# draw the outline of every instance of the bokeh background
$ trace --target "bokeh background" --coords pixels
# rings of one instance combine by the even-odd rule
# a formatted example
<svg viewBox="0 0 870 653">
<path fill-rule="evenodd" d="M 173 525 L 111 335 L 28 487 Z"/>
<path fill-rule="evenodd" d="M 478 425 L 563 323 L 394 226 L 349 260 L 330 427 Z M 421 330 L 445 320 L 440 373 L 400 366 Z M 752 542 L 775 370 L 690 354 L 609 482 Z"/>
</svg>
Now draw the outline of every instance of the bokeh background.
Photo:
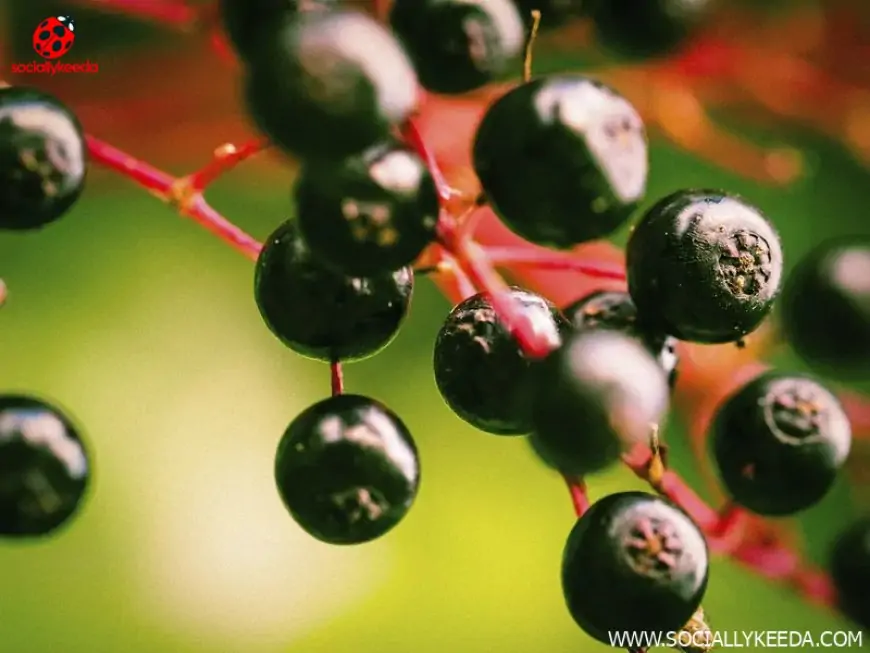
<svg viewBox="0 0 870 653">
<path fill-rule="evenodd" d="M 0 312 L 0 389 L 32 392 L 65 405 L 83 428 L 96 465 L 92 489 L 79 519 L 58 538 L 35 544 L 0 544 L 0 652 L 5 653 L 316 653 L 569 652 L 606 650 L 576 629 L 564 606 L 559 583 L 560 557 L 574 517 L 561 478 L 539 466 L 522 440 L 478 434 L 453 416 L 439 398 L 430 369 L 434 337 L 450 306 L 429 280 L 419 281 L 410 318 L 395 343 L 376 359 L 346 367 L 347 388 L 382 399 L 402 416 L 417 438 L 424 473 L 420 495 L 409 517 L 387 537 L 364 546 L 340 549 L 316 542 L 295 526 L 278 499 L 272 475 L 273 454 L 283 430 L 296 414 L 329 391 L 328 369 L 285 350 L 262 324 L 253 300 L 253 264 L 121 177 L 93 168 L 87 192 L 67 218 L 41 233 L 0 235 L 0 276 L 9 284 L 9 302 Z M 204 163 L 214 146 L 252 134 L 237 97 L 238 73 L 208 47 L 208 36 L 68 4 L 7 0 L 3 8 L 4 77 L 13 61 L 32 61 L 31 26 L 46 15 L 73 14 L 79 37 L 69 61 L 98 61 L 100 74 L 9 79 L 50 89 L 78 110 L 88 131 L 176 174 Z M 806 152 L 807 175 L 787 186 L 766 185 L 716 165 L 715 150 L 700 158 L 654 135 L 648 203 L 679 187 L 712 186 L 742 193 L 767 212 L 781 232 L 789 267 L 823 237 L 870 232 L 870 175 L 853 150 L 802 123 L 765 113 L 713 111 L 719 123 L 765 145 L 790 144 Z M 715 559 L 705 605 L 714 627 L 724 630 L 855 630 L 845 622 L 726 561 Z M 219 210 L 261 239 L 291 214 L 292 164 L 268 155 L 218 182 L 207 196 Z M 822 562 L 832 535 L 862 509 L 846 482 L 801 519 L 813 557 Z M 538 70 L 595 69 L 602 59 L 592 46 L 564 38 L 538 48 Z M 674 465 L 704 493 L 703 481 L 676 416 L 666 432 Z M 589 479 L 591 498 L 641 486 L 621 469 Z M 802 370 L 786 348 L 776 350 L 776 363 Z"/>
</svg>

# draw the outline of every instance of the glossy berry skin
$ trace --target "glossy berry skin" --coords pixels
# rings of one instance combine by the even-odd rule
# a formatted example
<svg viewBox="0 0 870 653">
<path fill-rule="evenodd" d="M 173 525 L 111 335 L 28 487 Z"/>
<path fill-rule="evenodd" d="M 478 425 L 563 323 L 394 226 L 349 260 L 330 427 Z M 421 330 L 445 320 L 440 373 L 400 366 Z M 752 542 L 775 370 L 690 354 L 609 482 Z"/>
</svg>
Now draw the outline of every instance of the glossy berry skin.
<svg viewBox="0 0 870 653">
<path fill-rule="evenodd" d="M 256 50 L 261 39 L 277 24 L 290 21 L 301 13 L 312 11 L 326 11 L 335 6 L 334 0 L 220 0 L 220 14 L 225 32 L 236 51 L 243 60 L 248 59 Z"/>
<path fill-rule="evenodd" d="M 88 490 L 91 471 L 89 455 L 76 427 L 60 409 L 40 399 L 29 396 L 8 394 L 0 396 L 0 538 L 33 538 L 51 535 L 71 520 L 77 512 Z"/>
<path fill-rule="evenodd" d="M 523 435 L 531 431 L 529 394 L 536 362 L 526 357 L 516 341 L 498 318 L 487 295 L 477 294 L 456 305 L 448 316 L 437 337 L 434 352 L 434 368 L 436 384 L 444 400 L 456 415 L 479 430 L 498 435 Z M 568 330 L 568 323 L 555 306 L 540 296 L 519 288 L 510 288 L 512 298 L 522 306 L 524 314 L 536 332 L 543 334 L 556 348 L 561 342 L 561 336 Z"/>
<path fill-rule="evenodd" d="M 590 636 L 609 645 L 609 636 L 617 632 L 656 632 L 679 631 L 698 609 L 707 587 L 709 556 L 704 536 L 690 518 L 677 507 L 665 499 L 642 492 L 624 492 L 610 495 L 593 504 L 577 522 L 569 535 L 562 561 L 562 586 L 569 612 L 577 624 Z"/>
<path fill-rule="evenodd" d="M 619 456 L 633 445 L 648 440 L 653 425 L 661 424 L 669 407 L 669 389 L 665 373 L 647 348 L 631 336 L 611 330 L 597 330 L 586 332 L 577 332 L 564 339 L 563 345 L 547 357 L 536 371 L 532 413 L 533 430 L 530 441 L 535 451 L 546 464 L 566 474 L 581 476 L 603 470 L 618 460 Z"/>
<path fill-rule="evenodd" d="M 82 128 L 78 120 L 68 108 L 54 97 L 41 91 L 25 87 L 0 87 L 0 230 L 35 230 L 57 220 L 71 208 L 83 190 L 86 174 L 87 157 Z"/>
<path fill-rule="evenodd" d="M 287 222 L 277 229 L 266 242 L 256 264 L 255 279 L 255 298 L 262 317 L 269 328 L 287 347 L 304 356 L 323 361 L 341 360 L 354 361 L 369 357 L 382 350 L 394 339 L 409 309 L 414 283 L 413 271 L 408 268 L 364 278 L 345 276 L 326 266 L 310 253 L 294 222 Z"/>
<path fill-rule="evenodd" d="M 780 325 L 787 339 L 797 353 L 818 372 L 843 380 L 861 380 L 870 378 L 870 239 L 866 235 L 825 241 L 808 254 L 786 278 L 781 302 L 782 312 Z"/>
<path fill-rule="evenodd" d="M 839 535 L 832 548 L 829 562 L 831 578 L 837 594 L 838 604 L 843 613 L 865 630 L 870 630 L 870 604 L 867 600 L 867 589 L 870 584 L 870 518 L 864 517 L 852 525 Z"/>
<path fill-rule="evenodd" d="M 557 248 L 565 248 L 609 235 L 625 223 L 645 194 L 648 169 L 648 154 L 645 128 L 639 115 L 629 102 L 613 90 L 584 76 L 565 74 L 536 80 L 516 86 L 489 107 L 477 131 L 473 147 L 473 165 L 488 199 L 504 222 L 517 234 L 534 243 Z"/>
<path fill-rule="evenodd" d="M 275 464 L 275 476 L 280 497 L 297 523 L 313 537 L 331 544 L 360 544 L 384 535 L 404 517 L 414 502 L 420 482 L 420 469 L 416 447 L 404 423 L 389 408 L 374 400 L 360 395 L 339 395 L 320 401 L 307 409 L 291 422 L 279 444 Z"/>
<path fill-rule="evenodd" d="M 638 325 L 636 308 L 628 292 L 616 291 L 596 291 L 570 304 L 563 312 L 576 330 L 585 331 L 599 329 L 608 329 L 623 332 L 636 338 L 643 343 L 656 358 L 668 377 L 669 384 L 672 388 L 676 384 L 678 362 L 677 341 L 673 337 L 644 332 Z"/>
<path fill-rule="evenodd" d="M 629 58 L 652 58 L 670 54 L 678 49 L 701 28 L 709 18 L 718 0 L 590 0 L 586 7 L 587 14 L 591 20 L 599 43 L 607 50 Z"/>
<path fill-rule="evenodd" d="M 439 199 L 434 182 L 424 162 L 409 148 L 394 142 L 387 142 L 371 148 L 362 155 L 351 157 L 339 162 L 314 162 L 304 165 L 295 186 L 296 213 L 300 228 L 308 245 L 317 256 L 346 274 L 363 276 L 393 271 L 413 263 L 427 246 L 434 241 L 439 211 Z"/>
<path fill-rule="evenodd" d="M 848 455 L 851 445 L 851 427 L 843 408 L 833 394 L 810 378 L 769 371 L 745 385 L 721 405 L 713 423 L 711 445 L 714 459 L 723 485 L 736 503 L 757 514 L 769 516 L 792 515 L 817 503 L 827 494 Z"/>
<path fill-rule="evenodd" d="M 287 153 L 305 159 L 334 159 L 356 154 L 388 137 L 392 128 L 410 115 L 418 100 L 417 79 L 410 60 L 394 36 L 373 19 L 355 12 L 337 11 L 333 12 L 306 12 L 293 20 L 276 24 L 251 55 L 245 91 L 248 108 L 253 119 L 262 132 Z"/>
<path fill-rule="evenodd" d="M 740 198 L 712 190 L 680 190 L 662 199 L 647 211 L 633 230 L 626 250 L 629 291 L 637 308 L 640 322 L 650 331 L 670 334 L 682 340 L 709 344 L 735 342 L 755 330 L 770 312 L 782 286 L 783 254 L 779 237 L 775 229 L 760 211 Z"/>
<path fill-rule="evenodd" d="M 412 60 L 422 86 L 433 93 L 459 94 L 480 88 L 503 74 L 514 59 L 522 52 L 525 38 L 523 22 L 512 0 L 477 0 L 473 3 L 462 0 L 396 0 L 391 8 L 390 23 L 393 30 L 404 44 Z"/>
</svg>

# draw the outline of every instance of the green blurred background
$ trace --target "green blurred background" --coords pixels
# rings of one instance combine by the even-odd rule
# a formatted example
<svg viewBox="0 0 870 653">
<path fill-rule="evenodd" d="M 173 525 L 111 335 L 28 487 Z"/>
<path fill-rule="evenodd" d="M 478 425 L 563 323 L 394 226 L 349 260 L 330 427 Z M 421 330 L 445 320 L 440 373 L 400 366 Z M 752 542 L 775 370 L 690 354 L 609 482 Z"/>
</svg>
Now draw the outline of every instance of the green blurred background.
<svg viewBox="0 0 870 653">
<path fill-rule="evenodd" d="M 423 475 L 419 499 L 407 519 L 389 535 L 364 547 L 336 548 L 311 540 L 287 516 L 273 487 L 272 464 L 277 441 L 293 416 L 328 391 L 328 370 L 287 352 L 262 324 L 252 297 L 253 265 L 121 178 L 93 185 L 65 220 L 38 234 L 0 236 L 0 274 L 10 288 L 9 302 L 0 312 L 0 388 L 37 393 L 67 406 L 87 435 L 96 470 L 90 496 L 78 520 L 59 537 L 39 544 L 0 544 L 0 652 L 5 653 L 315 653 L 568 652 L 606 650 L 577 630 L 564 607 L 559 581 L 561 549 L 574 519 L 561 478 L 539 466 L 522 440 L 478 434 L 454 417 L 439 398 L 431 373 L 431 345 L 449 305 L 429 281 L 419 281 L 410 318 L 394 345 L 375 359 L 346 368 L 348 389 L 382 399 L 402 416 L 418 439 Z M 869 232 L 870 177 L 840 149 L 813 136 L 782 127 L 773 138 L 797 143 L 811 151 L 812 177 L 784 190 L 760 187 L 657 142 L 653 145 L 649 202 L 671 190 L 694 185 L 721 187 L 744 194 L 768 212 L 781 231 L 789 266 L 824 236 Z M 705 605 L 714 627 L 723 630 L 841 630 L 853 627 L 726 561 L 715 560 Z M 215 206 L 261 238 L 289 214 L 288 185 L 235 174 L 209 192 Z M 832 534 L 855 514 L 846 486 L 841 486 L 803 519 L 814 556 L 821 561 Z M 677 422 L 667 431 L 675 466 L 700 488 L 698 466 L 689 457 Z M 590 480 L 590 497 L 641 486 L 620 470 Z M 540 69 L 564 68 L 577 62 L 548 60 L 543 54 Z M 799 368 L 786 352 L 779 363 Z"/>
</svg>

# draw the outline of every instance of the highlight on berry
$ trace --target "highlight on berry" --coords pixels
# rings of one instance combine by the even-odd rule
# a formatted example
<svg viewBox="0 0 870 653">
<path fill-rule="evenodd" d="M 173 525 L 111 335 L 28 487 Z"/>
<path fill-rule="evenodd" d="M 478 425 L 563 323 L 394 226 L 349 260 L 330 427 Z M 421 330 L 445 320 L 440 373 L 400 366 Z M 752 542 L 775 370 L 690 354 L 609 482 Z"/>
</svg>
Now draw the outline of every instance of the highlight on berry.
<svg viewBox="0 0 870 653">
<path fill-rule="evenodd" d="M 251 320 L 270 359 L 321 372 L 322 388 L 307 398 L 301 380 L 288 403 L 300 402 L 269 437 L 271 467 L 245 468 L 247 486 L 267 479 L 281 523 L 323 550 L 377 554 L 419 537 L 435 565 L 447 540 L 468 538 L 478 499 L 451 486 L 446 461 L 474 452 L 522 450 L 523 471 L 502 479 L 500 459 L 467 461 L 456 474 L 502 485 L 501 515 L 524 526 L 525 483 L 536 473 L 566 487 L 574 511 L 560 527 L 561 555 L 513 561 L 512 570 L 544 566 L 565 618 L 591 641 L 613 646 L 613 633 L 712 633 L 704 598 L 731 582 L 713 563 L 719 555 L 870 632 L 870 521 L 854 517 L 838 486 L 862 492 L 855 478 L 870 450 L 870 233 L 866 219 L 847 235 L 827 233 L 823 210 L 801 236 L 792 223 L 800 202 L 754 182 L 783 183 L 768 152 L 724 137 L 707 119 L 697 86 L 707 78 L 709 95 L 740 105 L 748 96 L 795 119 L 801 112 L 784 110 L 787 82 L 770 92 L 740 75 L 760 47 L 738 51 L 722 30 L 748 12 L 718 1 L 432 0 L 214 0 L 199 9 L 171 0 L 163 10 L 108 0 L 111 11 L 211 35 L 217 49 L 235 59 L 220 75 L 232 76 L 250 142 L 224 144 L 202 168 L 177 177 L 102 139 L 100 114 L 36 79 L 0 86 L 0 324 L 55 301 L 75 304 L 76 298 L 47 295 L 41 255 L 56 262 L 75 229 L 94 229 L 102 168 L 142 189 L 249 260 L 237 317 Z M 38 557 L 38 545 L 65 547 L 67 532 L 95 533 L 97 502 L 111 499 L 111 482 L 95 487 L 95 473 L 123 477 L 111 420 L 78 421 L 78 410 L 44 398 L 52 388 L 20 387 L 27 376 L 0 362 L 0 544 Z M 212 184 L 268 149 L 282 208 L 249 207 L 265 227 L 254 237 L 208 202 Z M 838 86 L 810 73 L 817 61 L 786 48 L 782 65 L 833 107 L 852 102 L 856 114 L 870 117 L 870 75 L 849 69 L 842 51 L 825 53 L 844 67 Z M 692 154 L 705 147 L 721 153 L 731 167 L 767 170 L 721 189 L 729 177 L 679 160 L 656 140 L 663 134 Z M 799 534 L 816 510 L 844 516 L 839 532 L 811 533 L 829 547 L 826 563 L 815 564 Z M 438 310 L 424 347 L 428 386 L 414 373 L 419 359 L 399 348 Z M 12 347 L 67 367 L 56 341 L 32 339 Z M 343 574 L 300 559 L 301 575 L 339 591 Z M 396 369 L 368 376 L 373 389 L 358 381 L 376 356 Z M 212 409 L 229 422 L 245 398 L 233 396 Z M 198 256 L 186 251 L 187 268 L 174 271 L 179 284 L 197 275 Z M 59 343 L 74 317 L 51 313 Z M 434 405 L 429 412 L 410 408 L 400 389 Z M 608 65 L 575 65 L 590 46 Z M 455 503 L 440 517 L 433 506 L 441 493 Z M 201 383 L 203 374 L 179 364 L 175 373 Z M 861 130 L 841 119 L 822 133 Z M 115 364 L 115 374 L 135 374 L 133 359 Z M 630 489 L 623 472 L 629 471 L 646 489 Z M 527 593 L 518 571 L 509 592 Z M 830 95 L 845 85 L 857 89 L 845 99 Z M 180 356 L 155 344 L 149 356 Z M 63 269 L 84 276 L 79 258 Z M 867 130 L 848 143 L 870 143 Z M 162 411 L 169 399 L 140 408 Z M 251 427 L 239 440 L 264 436 Z M 534 588 L 520 603 L 535 604 Z"/>
</svg>

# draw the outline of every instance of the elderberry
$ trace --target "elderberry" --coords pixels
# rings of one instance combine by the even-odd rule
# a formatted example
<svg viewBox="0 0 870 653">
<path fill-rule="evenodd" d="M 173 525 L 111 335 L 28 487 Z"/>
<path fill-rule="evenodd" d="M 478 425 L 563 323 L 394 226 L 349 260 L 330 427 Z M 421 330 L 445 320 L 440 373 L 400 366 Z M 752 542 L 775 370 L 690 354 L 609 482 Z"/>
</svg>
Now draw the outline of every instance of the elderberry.
<svg viewBox="0 0 870 653">
<path fill-rule="evenodd" d="M 839 607 L 847 616 L 864 629 L 870 631 L 870 603 L 867 599 L 867 589 L 870 584 L 870 518 L 864 517 L 853 524 L 837 537 L 831 550 L 830 561 L 831 578 L 837 594 L 837 602 Z"/>
<path fill-rule="evenodd" d="M 279 444 L 275 464 L 275 477 L 280 497 L 297 523 L 313 537 L 331 544 L 360 544 L 384 535 L 404 517 L 414 502 L 420 482 L 420 470 L 416 447 L 404 423 L 387 407 L 370 398 L 357 395 L 339 395 L 322 400 L 304 411 L 291 422 Z"/>
</svg>

